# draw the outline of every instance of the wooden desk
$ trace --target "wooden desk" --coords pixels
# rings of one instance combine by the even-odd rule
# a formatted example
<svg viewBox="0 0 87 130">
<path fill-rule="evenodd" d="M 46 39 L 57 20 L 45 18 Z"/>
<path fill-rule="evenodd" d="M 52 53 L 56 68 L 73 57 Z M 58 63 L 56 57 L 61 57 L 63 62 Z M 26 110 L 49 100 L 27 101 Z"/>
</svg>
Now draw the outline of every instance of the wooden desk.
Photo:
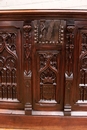
<svg viewBox="0 0 87 130">
<path fill-rule="evenodd" d="M 52 125 L 57 124 L 57 120 L 61 125 L 61 118 L 67 123 L 67 116 L 69 116 L 68 119 L 73 120 L 73 117 L 77 122 L 78 125 L 78 120 L 85 121 L 86 117 L 84 118 L 78 118 L 78 116 L 87 116 L 87 11 L 85 10 L 8 10 L 0 11 L 0 114 L 1 126 L 5 124 L 11 126 L 15 125 L 14 120 L 18 121 L 19 127 L 25 126 L 26 128 L 30 125 L 29 121 L 33 125 L 39 125 L 41 119 L 41 124 L 48 123 L 52 123 Z"/>
</svg>

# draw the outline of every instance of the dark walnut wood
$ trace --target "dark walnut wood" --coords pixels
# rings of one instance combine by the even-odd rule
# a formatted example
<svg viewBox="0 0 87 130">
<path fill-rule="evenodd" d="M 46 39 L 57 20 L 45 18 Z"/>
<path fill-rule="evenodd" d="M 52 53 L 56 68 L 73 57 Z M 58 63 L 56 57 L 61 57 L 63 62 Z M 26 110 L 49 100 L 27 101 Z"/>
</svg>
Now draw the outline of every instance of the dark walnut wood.
<svg viewBox="0 0 87 130">
<path fill-rule="evenodd" d="M 35 125 L 45 125 L 45 120 L 53 123 L 53 125 L 57 125 L 57 118 L 58 120 L 58 124 L 62 125 L 61 120 L 62 118 L 64 126 L 64 120 L 67 124 L 66 115 L 73 122 L 73 116 L 87 116 L 87 11 L 85 10 L 24 10 L 10 10 L 6 11 L 4 10 L 0 12 L 0 115 L 1 113 L 0 119 L 1 120 L 0 126 L 3 127 L 5 122 L 6 122 L 5 126 L 9 124 L 11 127 L 15 126 L 14 121 L 16 119 L 19 123 L 16 122 L 17 126 L 16 128 L 27 128 L 31 123 L 31 126 Z M 78 125 L 78 121 L 79 119 L 81 124 L 86 118 L 74 117 L 74 118 Z M 40 124 L 40 120 L 44 121 Z"/>
</svg>

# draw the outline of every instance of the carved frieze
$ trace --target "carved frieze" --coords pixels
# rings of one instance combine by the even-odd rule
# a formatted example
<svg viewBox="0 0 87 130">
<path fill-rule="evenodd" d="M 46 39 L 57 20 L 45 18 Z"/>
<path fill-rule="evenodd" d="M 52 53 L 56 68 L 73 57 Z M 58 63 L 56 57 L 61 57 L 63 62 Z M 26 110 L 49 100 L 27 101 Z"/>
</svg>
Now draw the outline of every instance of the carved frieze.
<svg viewBox="0 0 87 130">
<path fill-rule="evenodd" d="M 56 45 L 61 43 L 61 45 L 64 41 L 64 22 L 61 20 L 46 20 L 42 19 L 44 20 L 38 20 L 34 21 L 34 42 L 40 44 L 45 44 Z"/>
</svg>

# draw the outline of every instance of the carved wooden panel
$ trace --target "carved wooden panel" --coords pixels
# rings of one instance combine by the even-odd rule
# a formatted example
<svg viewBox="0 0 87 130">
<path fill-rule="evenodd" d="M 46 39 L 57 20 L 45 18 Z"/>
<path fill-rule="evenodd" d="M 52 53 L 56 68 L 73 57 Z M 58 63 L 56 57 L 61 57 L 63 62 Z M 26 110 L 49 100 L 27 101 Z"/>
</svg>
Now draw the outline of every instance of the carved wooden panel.
<svg viewBox="0 0 87 130">
<path fill-rule="evenodd" d="M 62 44 L 64 40 L 64 21 L 62 20 L 48 20 L 42 19 L 40 20 L 35 20 L 34 23 L 34 42 L 40 44 L 45 44 L 56 45 L 61 43 Z"/>
<path fill-rule="evenodd" d="M 35 104 L 34 108 L 40 110 L 44 109 L 44 110 L 53 109 L 51 110 L 55 109 L 54 110 L 58 109 L 58 107 L 62 109 L 62 105 L 59 105 L 62 103 L 61 94 L 60 92 L 62 91 L 61 84 L 61 78 L 62 76 L 60 77 L 62 67 L 60 66 L 61 64 L 61 55 L 60 51 L 53 51 L 55 50 L 51 51 L 49 50 L 47 51 L 38 51 L 35 53 L 36 59 L 36 63 L 35 61 L 36 67 L 36 74 L 37 80 L 35 80 L 35 85 L 36 83 L 35 89 L 36 87 L 35 92 L 35 99 L 34 106 Z M 54 104 L 56 105 L 51 105 Z M 38 107 L 39 105 L 39 109 Z M 43 105 L 40 105 L 41 104 Z M 45 105 L 45 108 L 44 107 Z"/>
<path fill-rule="evenodd" d="M 74 104 L 73 108 L 72 106 L 73 110 L 86 110 L 87 108 L 87 25 L 84 21 L 84 25 L 82 22 L 82 24 L 78 22 L 76 22 L 76 26 L 77 26 L 75 30 L 77 34 L 76 37 L 75 43 L 78 43 L 76 44 L 75 45 L 74 57 L 76 64 L 75 62 L 74 71 L 74 80 L 73 91 L 74 97 L 72 99 L 72 104 Z M 84 104 L 84 108 L 83 106 Z M 76 79 L 78 80 L 75 80 Z"/>
<path fill-rule="evenodd" d="M 13 32 L 1 32 L 0 35 L 0 55 L 1 53 L 0 60 L 0 83 L 1 81 L 0 86 L 0 98 L 2 99 L 6 98 L 6 99 L 10 98 L 11 99 L 17 99 L 17 65 L 16 67 L 17 61 L 16 45 L 16 38 L 17 40 L 16 36 L 17 34 Z"/>
<path fill-rule="evenodd" d="M 40 68 L 37 69 L 39 69 L 40 81 L 40 99 L 43 100 L 48 100 L 52 101 L 50 100 L 55 100 L 56 96 L 55 97 L 56 93 L 57 77 L 58 72 L 58 68 L 59 66 L 57 62 L 58 54 L 58 52 L 55 52 L 55 53 L 48 51 L 50 52 L 39 52 L 38 56 L 39 55 L 40 64 Z"/>
<path fill-rule="evenodd" d="M 87 39 L 86 41 L 87 37 L 87 32 L 85 32 L 83 31 L 81 35 L 82 35 L 81 45 L 81 49 L 80 52 L 81 50 L 79 59 L 80 61 L 80 78 L 79 87 L 80 91 L 79 89 L 80 93 L 79 96 L 79 100 L 83 101 L 87 100 Z"/>
<path fill-rule="evenodd" d="M 21 99 L 22 99 L 21 96 L 22 96 L 20 90 L 20 86 L 22 90 L 22 87 L 20 81 L 22 77 L 21 78 L 22 74 L 22 71 L 20 71 L 21 69 L 21 54 L 19 50 L 20 50 L 19 48 L 21 47 L 20 42 L 21 36 L 20 30 L 19 26 L 18 28 L 14 25 L 13 27 L 12 23 L 9 27 L 9 23 L 8 21 L 7 24 L 8 26 L 5 26 L 5 24 L 1 22 L 0 23 L 3 26 L 0 26 L 0 108 L 4 108 L 8 109 L 11 108 L 15 108 L 19 109 L 23 107 L 22 104 L 23 103 Z M 7 104 L 11 103 L 10 104 L 10 105 Z"/>
<path fill-rule="evenodd" d="M 61 92 L 63 92 L 63 87 L 62 80 L 64 80 L 64 72 L 63 67 L 64 69 L 64 64 L 62 64 L 62 57 L 64 53 L 63 54 L 62 50 L 64 43 L 64 32 L 65 24 L 63 20 L 46 20 L 42 19 L 40 20 L 35 20 L 33 21 L 34 31 L 34 45 L 33 57 L 34 55 L 33 64 L 33 90 L 33 106 L 35 110 L 62 110 L 63 108 L 63 100 L 62 96 L 63 96 Z"/>
<path fill-rule="evenodd" d="M 17 60 L 17 56 L 15 48 L 16 44 L 15 46 L 16 42 L 15 44 L 16 35 L 15 37 L 16 34 L 12 33 L 7 33 L 1 32 L 0 37 L 0 43 L 1 41 L 0 50 L 1 54 L 0 59 L 0 73 L 1 85 L 1 89 L 0 94 L 2 99 L 5 98 L 7 99 L 10 98 L 12 99 L 17 98 L 17 90 L 16 92 L 17 88 L 17 65 L 16 67 Z"/>
</svg>

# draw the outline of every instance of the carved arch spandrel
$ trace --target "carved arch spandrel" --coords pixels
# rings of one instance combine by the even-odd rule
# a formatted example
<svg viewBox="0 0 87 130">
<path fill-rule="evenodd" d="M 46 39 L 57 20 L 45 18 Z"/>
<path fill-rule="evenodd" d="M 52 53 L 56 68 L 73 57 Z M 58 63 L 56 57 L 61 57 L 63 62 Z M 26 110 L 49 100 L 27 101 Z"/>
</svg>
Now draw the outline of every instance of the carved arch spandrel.
<svg viewBox="0 0 87 130">
<path fill-rule="evenodd" d="M 55 51 L 53 54 L 52 51 L 48 51 L 40 52 L 39 50 L 39 56 L 37 53 L 38 58 L 40 58 L 40 67 L 39 71 L 40 73 L 48 68 L 49 68 L 56 73 L 58 73 L 58 72 L 59 67 L 58 69 L 59 64 L 58 66 L 59 61 L 58 57 L 59 53 L 58 51 Z"/>
<path fill-rule="evenodd" d="M 20 28 L 14 27 L 16 26 L 0 26 L 0 51 L 2 47 L 3 50 L 5 46 L 5 49 L 8 49 L 6 50 L 12 54 L 14 54 L 17 58 L 17 49 L 16 51 L 17 41 L 18 37 Z"/>
</svg>

